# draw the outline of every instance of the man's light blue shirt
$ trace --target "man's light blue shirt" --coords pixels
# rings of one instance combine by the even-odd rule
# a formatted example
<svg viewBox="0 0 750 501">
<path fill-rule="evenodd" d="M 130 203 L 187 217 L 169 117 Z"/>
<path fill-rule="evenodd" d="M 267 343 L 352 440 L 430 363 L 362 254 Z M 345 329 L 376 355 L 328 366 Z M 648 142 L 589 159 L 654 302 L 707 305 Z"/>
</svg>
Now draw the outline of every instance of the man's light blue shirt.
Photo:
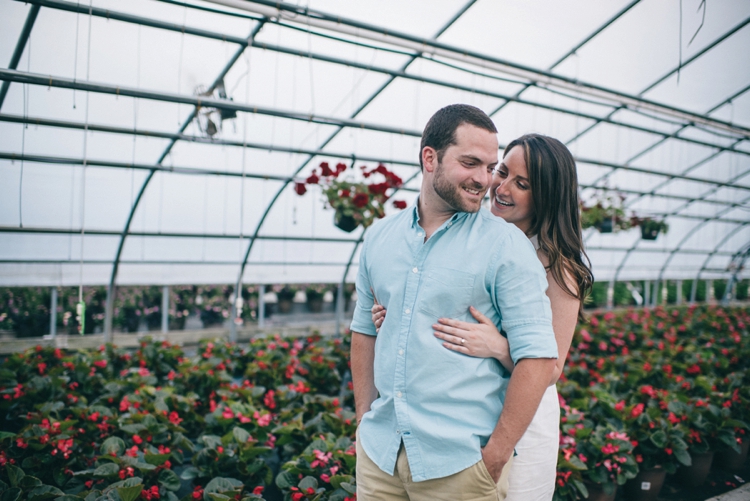
<svg viewBox="0 0 750 501">
<path fill-rule="evenodd" d="M 357 302 L 351 327 L 354 332 L 376 336 L 374 374 L 378 397 L 360 422 L 359 437 L 367 455 L 384 471 L 393 474 L 400 445 L 403 440 L 414 482 L 445 477 L 470 467 L 481 459 L 481 449 L 489 439 L 500 416 L 510 375 L 497 360 L 471 357 L 443 348 L 441 340 L 435 337 L 432 325 L 441 317 L 474 322 L 468 308 L 474 306 L 507 333 L 513 362 L 526 358 L 558 358 L 557 347 L 552 328 L 546 274 L 529 239 L 517 228 L 483 209 L 476 213 L 456 213 L 425 242 L 416 206 L 377 222 L 369 230 L 360 256 L 357 283 Z M 386 318 L 377 334 L 371 318 L 373 292 L 379 303 L 387 308 Z"/>
</svg>

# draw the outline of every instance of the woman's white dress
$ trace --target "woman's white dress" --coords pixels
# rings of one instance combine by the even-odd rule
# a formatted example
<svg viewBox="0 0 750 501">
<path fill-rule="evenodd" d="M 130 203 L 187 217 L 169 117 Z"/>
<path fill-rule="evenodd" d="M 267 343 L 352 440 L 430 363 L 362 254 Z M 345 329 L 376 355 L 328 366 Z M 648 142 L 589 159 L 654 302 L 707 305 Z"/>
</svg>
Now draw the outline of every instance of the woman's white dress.
<svg viewBox="0 0 750 501">
<path fill-rule="evenodd" d="M 505 501 L 550 501 L 554 495 L 559 441 L 560 410 L 558 396 L 555 385 L 551 385 L 545 392 L 535 415 L 526 431 L 516 446 L 516 455 L 513 461 L 509 477 L 509 490 Z"/>
<path fill-rule="evenodd" d="M 512 464 L 509 479 L 509 490 L 505 501 L 550 501 L 553 497 L 555 486 L 559 441 L 560 417 L 560 409 L 556 385 L 551 385 L 545 392 L 535 415 L 526 431 L 516 446 L 516 455 Z M 535 248 L 540 248 L 535 235 L 531 240 Z"/>
</svg>

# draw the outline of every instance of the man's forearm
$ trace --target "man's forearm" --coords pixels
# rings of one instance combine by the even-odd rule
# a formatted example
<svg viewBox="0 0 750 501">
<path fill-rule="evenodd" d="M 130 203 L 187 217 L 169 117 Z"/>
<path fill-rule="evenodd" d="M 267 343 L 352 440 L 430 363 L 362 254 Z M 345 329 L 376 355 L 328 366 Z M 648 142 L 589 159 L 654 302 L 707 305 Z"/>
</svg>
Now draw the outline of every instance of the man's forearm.
<svg viewBox="0 0 750 501">
<path fill-rule="evenodd" d="M 351 344 L 351 368 L 355 402 L 355 406 L 357 423 L 359 423 L 363 415 L 370 410 L 372 402 L 377 398 L 377 391 L 374 382 L 374 367 L 375 347 L 376 337 L 353 332 Z"/>
<path fill-rule="evenodd" d="M 549 385 L 550 379 L 555 368 L 555 359 L 541 359 L 523 359 L 516 364 L 508 386 L 502 413 L 496 427 L 485 448 L 483 455 L 486 462 L 495 463 L 504 465 L 512 454 L 515 446 L 525 431 L 535 414 L 544 393 Z"/>
</svg>

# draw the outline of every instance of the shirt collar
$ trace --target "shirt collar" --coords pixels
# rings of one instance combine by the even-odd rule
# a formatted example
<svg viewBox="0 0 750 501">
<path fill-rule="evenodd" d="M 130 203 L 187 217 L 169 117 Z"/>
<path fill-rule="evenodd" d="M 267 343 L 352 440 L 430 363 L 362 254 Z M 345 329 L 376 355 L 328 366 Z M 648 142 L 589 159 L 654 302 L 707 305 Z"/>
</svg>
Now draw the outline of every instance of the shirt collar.
<svg viewBox="0 0 750 501">
<path fill-rule="evenodd" d="M 418 209 L 419 205 L 419 196 L 418 196 L 413 206 L 412 227 L 416 229 L 422 229 L 419 225 L 420 218 Z M 452 225 L 458 221 L 463 219 L 471 213 L 465 212 L 455 212 L 447 221 L 443 223 L 440 228 L 442 228 L 447 224 Z"/>
</svg>

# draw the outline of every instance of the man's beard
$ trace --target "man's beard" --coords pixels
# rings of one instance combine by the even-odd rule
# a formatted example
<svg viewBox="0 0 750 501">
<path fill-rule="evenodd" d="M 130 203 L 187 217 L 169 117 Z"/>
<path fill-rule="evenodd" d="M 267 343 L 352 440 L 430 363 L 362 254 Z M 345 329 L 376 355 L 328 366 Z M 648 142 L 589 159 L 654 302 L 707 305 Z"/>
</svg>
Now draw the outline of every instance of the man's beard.
<svg viewBox="0 0 750 501">
<path fill-rule="evenodd" d="M 444 169 L 441 162 L 438 162 L 433 181 L 433 190 L 452 208 L 458 212 L 466 212 L 473 213 L 479 211 L 482 199 L 479 199 L 476 203 L 466 200 L 462 197 L 462 187 L 453 184 L 445 178 Z M 486 188 L 477 183 L 471 183 L 473 186 L 467 186 L 468 188 L 486 192 Z"/>
</svg>

